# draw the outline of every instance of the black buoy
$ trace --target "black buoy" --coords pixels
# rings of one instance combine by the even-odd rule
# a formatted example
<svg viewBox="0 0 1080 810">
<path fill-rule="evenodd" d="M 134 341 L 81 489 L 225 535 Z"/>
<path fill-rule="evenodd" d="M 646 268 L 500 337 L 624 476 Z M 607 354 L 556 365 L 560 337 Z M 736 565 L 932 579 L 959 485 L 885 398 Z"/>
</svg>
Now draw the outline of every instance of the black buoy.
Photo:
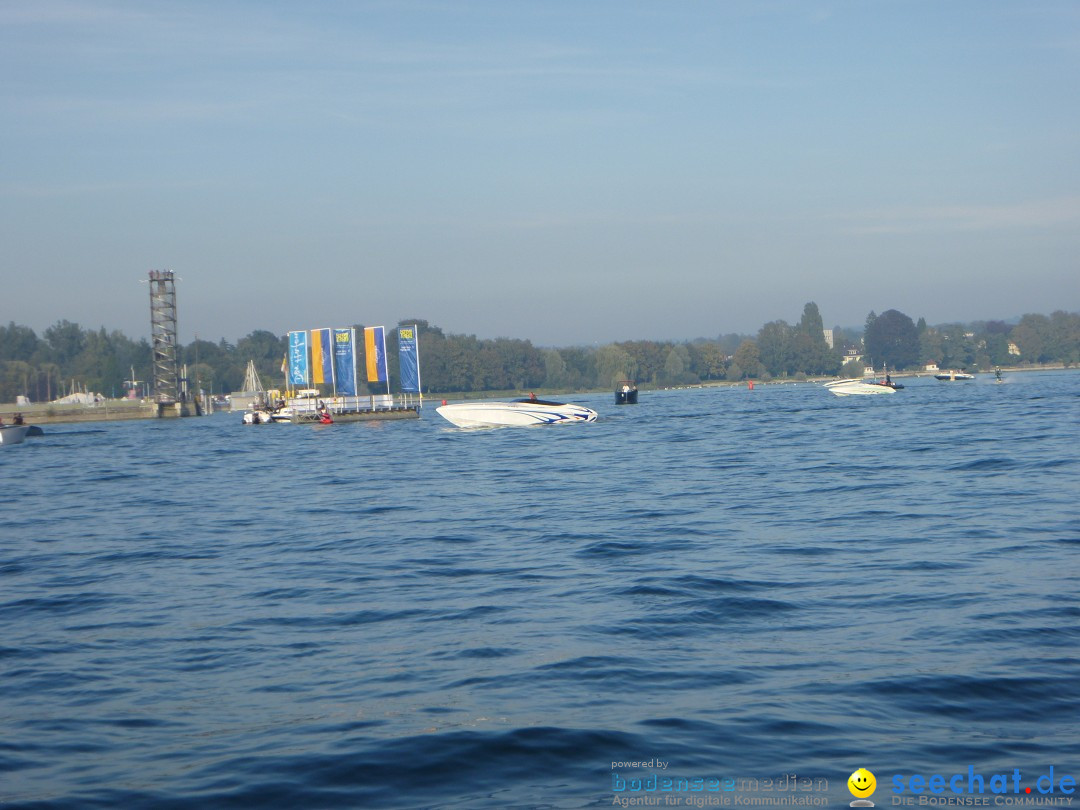
<svg viewBox="0 0 1080 810">
<path fill-rule="evenodd" d="M 615 392 L 615 402 L 617 405 L 630 404 L 637 404 L 638 400 L 638 390 L 634 381 L 630 380 L 623 380 L 618 383 Z"/>
</svg>

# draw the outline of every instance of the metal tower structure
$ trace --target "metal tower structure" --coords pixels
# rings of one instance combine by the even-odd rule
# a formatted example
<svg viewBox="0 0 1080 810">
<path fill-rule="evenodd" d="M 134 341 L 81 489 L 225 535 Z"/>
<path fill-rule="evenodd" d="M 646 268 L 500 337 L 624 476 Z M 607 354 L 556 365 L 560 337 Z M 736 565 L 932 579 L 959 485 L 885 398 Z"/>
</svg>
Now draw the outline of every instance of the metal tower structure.
<svg viewBox="0 0 1080 810">
<path fill-rule="evenodd" d="M 172 404 L 178 402 L 177 333 L 177 313 L 174 274 L 172 270 L 149 271 L 154 388 L 154 396 L 158 404 Z"/>
</svg>

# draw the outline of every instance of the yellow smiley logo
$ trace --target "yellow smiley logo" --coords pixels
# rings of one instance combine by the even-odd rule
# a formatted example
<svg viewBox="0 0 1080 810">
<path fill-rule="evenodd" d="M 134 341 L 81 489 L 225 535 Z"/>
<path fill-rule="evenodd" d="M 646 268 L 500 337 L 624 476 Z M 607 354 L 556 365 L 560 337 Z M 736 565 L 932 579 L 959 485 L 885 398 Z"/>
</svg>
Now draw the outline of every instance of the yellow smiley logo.
<svg viewBox="0 0 1080 810">
<path fill-rule="evenodd" d="M 876 779 L 873 773 L 864 768 L 860 768 L 852 773 L 848 780 L 848 788 L 852 795 L 859 798 L 866 798 L 873 794 L 876 788 Z"/>
</svg>

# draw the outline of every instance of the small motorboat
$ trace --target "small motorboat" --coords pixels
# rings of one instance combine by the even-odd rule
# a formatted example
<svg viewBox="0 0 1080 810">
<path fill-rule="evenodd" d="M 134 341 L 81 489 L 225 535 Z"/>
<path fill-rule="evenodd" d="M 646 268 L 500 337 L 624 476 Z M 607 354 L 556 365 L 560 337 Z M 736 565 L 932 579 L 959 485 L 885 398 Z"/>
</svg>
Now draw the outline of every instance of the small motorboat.
<svg viewBox="0 0 1080 810">
<path fill-rule="evenodd" d="M 884 377 L 875 379 L 876 373 L 871 365 L 865 369 L 863 380 L 868 384 L 891 388 L 894 390 L 901 390 L 905 387 L 902 384 L 894 383 L 889 372 L 886 363 L 883 370 Z"/>
<path fill-rule="evenodd" d="M 975 375 L 966 372 L 953 370 L 948 372 L 939 373 L 934 375 L 935 379 L 942 381 L 966 381 L 975 379 Z"/>
<path fill-rule="evenodd" d="M 902 384 L 896 383 L 891 379 L 891 375 L 886 374 L 884 379 L 874 381 L 870 380 L 866 380 L 867 384 L 876 385 L 890 388 L 894 390 L 901 390 L 905 387 Z"/>
<path fill-rule="evenodd" d="M 615 390 L 615 403 L 619 405 L 628 404 L 637 404 L 638 400 L 638 390 L 636 384 L 633 380 L 621 380 L 618 384 Z"/>
<path fill-rule="evenodd" d="M 596 411 L 580 405 L 547 401 L 533 398 L 524 398 L 506 402 L 473 402 L 454 404 L 444 404 L 435 411 L 456 426 L 465 428 L 480 427 L 523 426 L 594 422 L 598 415 Z"/>
<path fill-rule="evenodd" d="M 892 394 L 896 392 L 897 386 L 891 383 L 872 381 L 856 378 L 850 378 L 824 383 L 824 387 L 837 396 L 886 394 Z"/>
<path fill-rule="evenodd" d="M 255 424 L 288 423 L 292 423 L 292 410 L 286 406 L 285 408 L 267 409 L 255 409 L 247 411 L 243 414 L 243 424 Z"/>
<path fill-rule="evenodd" d="M 0 445 L 10 445 L 22 443 L 30 431 L 31 426 L 23 424 L 18 424 L 14 425 L 0 425 Z"/>
</svg>

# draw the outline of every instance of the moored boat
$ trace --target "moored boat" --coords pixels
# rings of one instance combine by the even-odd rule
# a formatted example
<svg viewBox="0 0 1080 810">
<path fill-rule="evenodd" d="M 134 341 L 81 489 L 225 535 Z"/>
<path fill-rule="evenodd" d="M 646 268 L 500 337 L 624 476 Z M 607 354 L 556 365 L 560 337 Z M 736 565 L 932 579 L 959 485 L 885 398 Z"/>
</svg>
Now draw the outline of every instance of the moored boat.
<svg viewBox="0 0 1080 810">
<path fill-rule="evenodd" d="M 292 422 L 292 410 L 286 407 L 277 409 L 265 408 L 258 408 L 248 411 L 243 414 L 243 424 L 255 424 L 288 423 Z"/>
<path fill-rule="evenodd" d="M 547 401 L 533 398 L 525 398 L 506 402 L 473 402 L 443 405 L 435 409 L 437 413 L 458 427 L 489 427 L 545 425 L 595 421 L 598 415 L 596 411 L 580 405 Z"/>
</svg>

